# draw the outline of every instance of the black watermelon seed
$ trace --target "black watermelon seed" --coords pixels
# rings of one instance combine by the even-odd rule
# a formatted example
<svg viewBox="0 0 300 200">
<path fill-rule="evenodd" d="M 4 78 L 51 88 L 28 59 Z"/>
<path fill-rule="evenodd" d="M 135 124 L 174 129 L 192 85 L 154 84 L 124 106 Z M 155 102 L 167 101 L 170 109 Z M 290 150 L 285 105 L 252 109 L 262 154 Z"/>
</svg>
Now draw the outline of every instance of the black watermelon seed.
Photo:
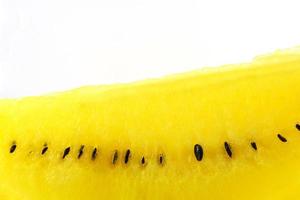
<svg viewBox="0 0 300 200">
<path fill-rule="evenodd" d="M 44 154 L 47 152 L 48 148 L 46 145 L 42 150 L 41 154 L 43 155 Z"/>
<path fill-rule="evenodd" d="M 164 156 L 165 155 L 161 154 L 159 156 L 159 164 L 163 165 L 164 163 Z"/>
<path fill-rule="evenodd" d="M 300 131 L 300 124 L 296 124 L 296 129 Z"/>
<path fill-rule="evenodd" d="M 91 159 L 94 160 L 96 159 L 97 155 L 97 148 L 93 148 L 95 149 L 93 150 Z"/>
<path fill-rule="evenodd" d="M 224 146 L 227 154 L 228 154 L 229 157 L 232 157 L 232 151 L 230 145 L 226 142 L 224 142 Z"/>
<path fill-rule="evenodd" d="M 144 165 L 146 161 L 145 160 L 144 155 L 141 160 L 141 164 Z"/>
<path fill-rule="evenodd" d="M 17 145 L 16 147 L 16 144 L 12 144 L 12 146 L 10 148 L 10 153 L 13 153 L 16 149 Z"/>
<path fill-rule="evenodd" d="M 80 159 L 83 154 L 84 150 L 84 145 L 81 145 L 80 149 L 79 149 L 77 158 Z"/>
<path fill-rule="evenodd" d="M 113 155 L 112 163 L 115 164 L 116 164 L 118 157 L 118 150 L 115 150 L 114 154 Z"/>
<path fill-rule="evenodd" d="M 194 146 L 194 152 L 195 156 L 198 161 L 201 161 L 203 157 L 203 149 L 201 145 L 197 144 L 195 145 Z"/>
<path fill-rule="evenodd" d="M 279 139 L 280 140 L 283 142 L 287 142 L 287 139 L 280 134 L 277 134 L 277 136 Z"/>
<path fill-rule="evenodd" d="M 129 148 L 126 152 L 124 162 L 126 164 L 129 162 L 130 154 L 131 153 Z"/>
<path fill-rule="evenodd" d="M 251 142 L 251 145 L 254 150 L 257 150 L 257 146 L 255 142 Z"/>
<path fill-rule="evenodd" d="M 63 159 L 69 154 L 70 150 L 70 147 L 67 147 L 64 151 L 62 159 L 63 157 Z"/>
</svg>

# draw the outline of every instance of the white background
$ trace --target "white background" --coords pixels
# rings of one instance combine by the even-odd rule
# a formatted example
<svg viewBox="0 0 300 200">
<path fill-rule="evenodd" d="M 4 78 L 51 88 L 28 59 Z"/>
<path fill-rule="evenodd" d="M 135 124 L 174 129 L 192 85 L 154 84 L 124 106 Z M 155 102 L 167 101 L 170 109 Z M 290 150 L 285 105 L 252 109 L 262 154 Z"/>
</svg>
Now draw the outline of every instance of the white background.
<svg viewBox="0 0 300 200">
<path fill-rule="evenodd" d="M 215 66 L 223 64 L 250 61 L 255 55 L 271 52 L 279 48 L 285 48 L 300 45 L 300 4 L 291 0 L 277 1 L 251 0 L 247 1 L 237 0 L 199 0 L 151 0 L 147 1 L 131 0 L 35 0 L 0 0 L 0 97 L 14 97 L 43 94 L 48 92 L 64 90 L 82 85 L 124 82 L 156 77 L 200 68 L 204 66 Z"/>
</svg>

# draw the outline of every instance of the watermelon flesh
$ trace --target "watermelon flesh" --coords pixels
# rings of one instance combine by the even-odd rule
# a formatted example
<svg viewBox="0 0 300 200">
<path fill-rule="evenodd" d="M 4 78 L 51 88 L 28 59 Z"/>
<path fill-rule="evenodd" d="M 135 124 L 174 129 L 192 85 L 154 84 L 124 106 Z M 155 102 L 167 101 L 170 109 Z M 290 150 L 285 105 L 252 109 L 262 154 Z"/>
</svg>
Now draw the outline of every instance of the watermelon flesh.
<svg viewBox="0 0 300 200">
<path fill-rule="evenodd" d="M 250 63 L 196 71 L 133 83 L 102 86 L 89 86 L 64 92 L 41 96 L 0 100 L 0 199 L 6 200 L 15 199 L 73 199 L 186 199 L 297 199 L 300 193 L 300 119 L 300 50 L 296 49 L 279 51 L 267 56 L 257 58 Z"/>
</svg>

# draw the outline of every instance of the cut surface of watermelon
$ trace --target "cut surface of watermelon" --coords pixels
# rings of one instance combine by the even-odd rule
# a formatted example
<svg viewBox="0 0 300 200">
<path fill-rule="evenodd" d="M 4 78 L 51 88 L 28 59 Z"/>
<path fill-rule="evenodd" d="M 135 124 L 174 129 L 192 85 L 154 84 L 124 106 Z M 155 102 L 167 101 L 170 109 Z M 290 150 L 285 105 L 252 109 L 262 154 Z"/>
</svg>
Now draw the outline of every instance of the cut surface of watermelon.
<svg viewBox="0 0 300 200">
<path fill-rule="evenodd" d="M 300 194 L 300 125 L 300 50 L 296 49 L 279 51 L 267 56 L 258 57 L 250 63 L 196 71 L 133 83 L 102 86 L 89 86 L 69 91 L 41 96 L 0 100 L 0 199 L 28 199 L 32 200 L 65 199 L 169 199 L 297 199 Z"/>
</svg>

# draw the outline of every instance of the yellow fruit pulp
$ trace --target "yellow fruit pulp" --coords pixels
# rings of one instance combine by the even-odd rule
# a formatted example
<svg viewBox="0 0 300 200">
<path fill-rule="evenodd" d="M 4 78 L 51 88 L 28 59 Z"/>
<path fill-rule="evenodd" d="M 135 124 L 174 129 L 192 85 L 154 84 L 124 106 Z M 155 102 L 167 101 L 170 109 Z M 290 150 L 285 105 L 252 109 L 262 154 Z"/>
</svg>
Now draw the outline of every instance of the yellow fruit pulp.
<svg viewBox="0 0 300 200">
<path fill-rule="evenodd" d="M 257 58 L 251 63 L 201 70 L 183 74 L 128 84 L 121 84 L 109 86 L 89 86 L 65 92 L 36 97 L 30 97 L 19 99 L 4 99 L 0 101 L 0 200 L 19 199 L 33 200 L 62 199 L 74 200 L 115 199 L 234 199 L 240 200 L 298 199 L 300 195 L 300 132 L 297 125 L 300 121 L 300 50 L 296 49 L 275 52 L 271 55 Z M 194 148 L 197 143 L 203 148 L 203 157 L 199 162 L 196 158 Z M 228 145 L 225 150 L 225 141 Z"/>
</svg>

